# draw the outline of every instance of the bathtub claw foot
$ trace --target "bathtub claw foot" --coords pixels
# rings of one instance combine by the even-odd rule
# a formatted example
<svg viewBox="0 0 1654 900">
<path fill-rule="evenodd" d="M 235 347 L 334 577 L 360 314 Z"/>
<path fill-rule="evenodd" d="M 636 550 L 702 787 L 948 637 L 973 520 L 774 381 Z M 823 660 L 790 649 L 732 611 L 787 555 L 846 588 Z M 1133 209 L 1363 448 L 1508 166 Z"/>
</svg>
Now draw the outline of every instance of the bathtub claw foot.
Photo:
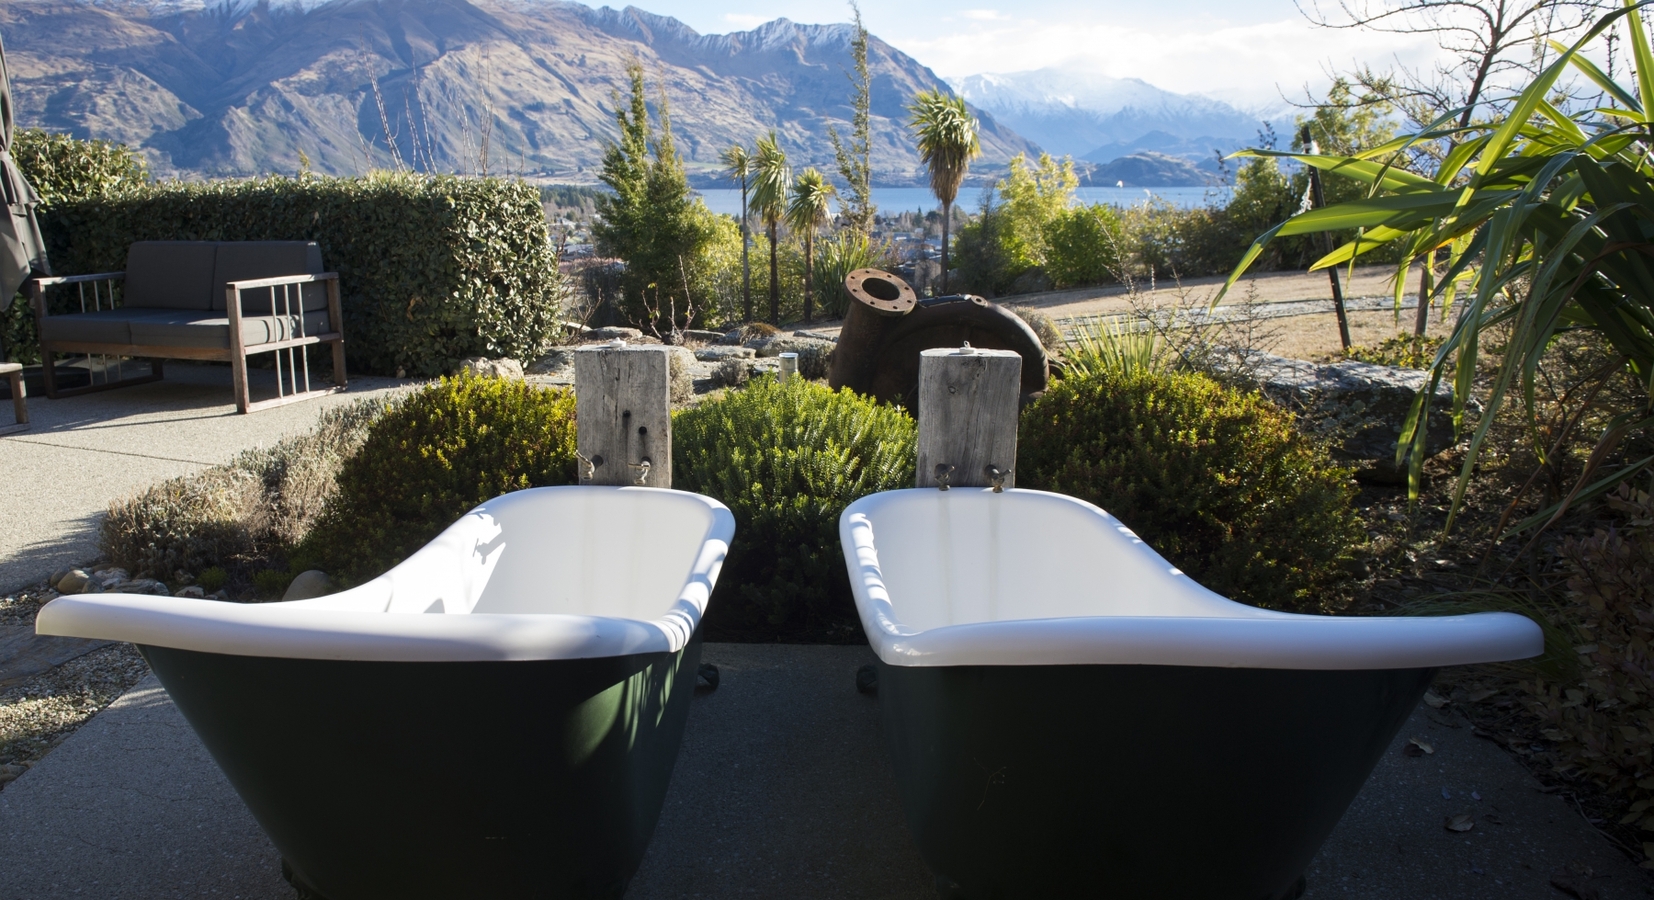
<svg viewBox="0 0 1654 900">
<path fill-rule="evenodd" d="M 937 875 L 934 879 L 935 887 L 939 900 L 966 900 L 966 896 L 963 890 L 958 884 L 943 876 Z"/>
<path fill-rule="evenodd" d="M 697 673 L 698 680 L 697 689 L 699 690 L 704 682 L 706 692 L 716 691 L 720 683 L 720 671 L 714 664 L 702 663 L 699 667 Z"/>
<path fill-rule="evenodd" d="M 878 671 L 876 665 L 868 664 L 859 668 L 856 674 L 856 688 L 859 693 L 876 696 L 878 688 Z"/>
<path fill-rule="evenodd" d="M 295 890 L 297 900 L 328 900 L 323 895 L 310 886 L 294 872 L 287 859 L 281 859 L 281 875 Z"/>
</svg>

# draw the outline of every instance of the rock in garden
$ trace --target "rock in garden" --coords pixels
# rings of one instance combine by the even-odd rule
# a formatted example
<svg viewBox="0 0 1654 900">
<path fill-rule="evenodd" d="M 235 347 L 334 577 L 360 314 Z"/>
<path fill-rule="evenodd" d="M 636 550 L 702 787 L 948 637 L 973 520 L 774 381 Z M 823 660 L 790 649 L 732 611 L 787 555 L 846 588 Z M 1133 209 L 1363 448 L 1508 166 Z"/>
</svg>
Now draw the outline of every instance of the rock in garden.
<svg viewBox="0 0 1654 900">
<path fill-rule="evenodd" d="M 640 329 L 627 327 L 612 327 L 592 328 L 582 336 L 582 340 L 588 342 L 619 339 L 634 341 L 642 338 L 643 334 Z"/>
<path fill-rule="evenodd" d="M 201 599 L 205 599 L 205 592 L 203 588 L 198 585 L 188 585 L 177 591 L 173 596 L 188 598 Z"/>
<path fill-rule="evenodd" d="M 722 333 L 714 331 L 696 329 L 687 329 L 682 332 L 683 339 L 704 343 L 720 341 L 726 336 Z"/>
<path fill-rule="evenodd" d="M 696 359 L 709 362 L 717 362 L 727 359 L 748 359 L 753 358 L 757 355 L 755 350 L 747 347 L 719 345 L 703 347 L 694 350 L 694 355 Z"/>
<path fill-rule="evenodd" d="M 88 584 L 92 581 L 91 575 L 81 569 L 73 569 L 60 576 L 53 586 L 60 594 L 75 594 L 85 592 Z"/>
<path fill-rule="evenodd" d="M 1245 367 L 1265 394 L 1297 412 L 1304 427 L 1331 440 L 1334 457 L 1356 464 L 1359 478 L 1374 483 L 1400 483 L 1406 479 L 1405 471 L 1395 466 L 1394 457 L 1401 428 L 1419 391 L 1429 382 L 1425 371 L 1350 361 L 1320 364 L 1262 353 L 1250 354 Z M 1451 413 L 1453 401 L 1451 385 L 1444 380 L 1436 389 L 1426 430 L 1425 456 L 1432 456 L 1454 445 Z M 1472 402 L 1466 406 L 1473 411 L 1480 408 Z"/>
<path fill-rule="evenodd" d="M 824 340 L 798 337 L 793 335 L 777 335 L 770 337 L 748 341 L 745 346 L 754 350 L 759 357 L 775 357 L 784 352 L 794 352 L 802 354 L 808 352 L 830 352 L 836 344 Z"/>
<path fill-rule="evenodd" d="M 294 578 L 283 595 L 282 600 L 289 601 L 310 599 L 327 595 L 334 590 L 328 576 L 320 570 L 307 570 Z"/>
<path fill-rule="evenodd" d="M 130 575 L 126 569 L 112 566 L 93 568 L 92 575 L 92 581 L 98 584 L 102 590 L 111 590 L 113 585 L 130 580 Z"/>
<path fill-rule="evenodd" d="M 508 358 L 492 359 L 481 357 L 472 357 L 462 360 L 460 368 L 478 376 L 517 379 L 522 379 L 524 375 L 523 366 L 518 360 Z"/>
<path fill-rule="evenodd" d="M 134 594 L 149 594 L 161 596 L 172 596 L 172 591 L 165 583 L 155 579 L 139 578 L 119 582 L 107 588 L 110 592 Z"/>
<path fill-rule="evenodd" d="M 668 346 L 669 358 L 669 396 L 671 404 L 681 404 L 691 399 L 694 394 L 692 369 L 696 361 L 695 354 L 687 348 L 680 346 Z"/>
<path fill-rule="evenodd" d="M 559 373 L 573 367 L 573 359 L 572 350 L 559 348 L 550 351 L 527 367 L 527 373 L 533 375 L 545 375 Z"/>
</svg>

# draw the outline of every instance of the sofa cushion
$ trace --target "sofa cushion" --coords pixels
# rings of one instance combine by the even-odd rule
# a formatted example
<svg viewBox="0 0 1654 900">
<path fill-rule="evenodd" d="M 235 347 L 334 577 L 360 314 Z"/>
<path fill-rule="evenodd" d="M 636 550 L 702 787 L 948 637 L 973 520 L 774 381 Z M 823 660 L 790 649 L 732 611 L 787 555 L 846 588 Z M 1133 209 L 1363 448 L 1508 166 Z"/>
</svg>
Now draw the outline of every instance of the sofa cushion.
<svg viewBox="0 0 1654 900">
<path fill-rule="evenodd" d="M 179 312 L 167 317 L 149 318 L 131 322 L 132 342 L 137 345 L 182 347 L 229 350 L 229 318 L 210 312 Z M 248 347 L 299 336 L 298 316 L 243 316 L 241 330 L 244 345 Z M 306 313 L 304 317 L 304 334 L 314 336 L 328 331 L 328 317 L 325 310 Z"/>
<path fill-rule="evenodd" d="M 129 308 L 208 310 L 217 246 L 215 242 L 167 241 L 142 241 L 130 245 L 126 264 L 122 306 Z"/>
<path fill-rule="evenodd" d="M 132 344 L 132 323 L 167 320 L 180 315 L 180 311 L 161 309 L 141 309 L 119 308 L 117 309 L 46 317 L 41 321 L 40 334 L 42 340 L 60 343 L 87 343 Z"/>
<path fill-rule="evenodd" d="M 319 274 L 324 271 L 319 247 L 315 242 L 293 241 L 258 241 L 254 242 L 222 242 L 218 244 L 212 282 L 211 310 L 226 310 L 226 286 L 229 282 L 305 274 Z M 242 296 L 242 310 L 251 315 L 271 315 L 271 288 L 245 292 Z M 322 310 L 326 308 L 325 284 L 302 285 L 303 309 L 308 310 Z M 284 312 L 289 309 L 278 294 L 276 301 L 276 312 Z M 298 296 L 293 296 L 291 310 L 296 313 L 299 307 Z"/>
</svg>

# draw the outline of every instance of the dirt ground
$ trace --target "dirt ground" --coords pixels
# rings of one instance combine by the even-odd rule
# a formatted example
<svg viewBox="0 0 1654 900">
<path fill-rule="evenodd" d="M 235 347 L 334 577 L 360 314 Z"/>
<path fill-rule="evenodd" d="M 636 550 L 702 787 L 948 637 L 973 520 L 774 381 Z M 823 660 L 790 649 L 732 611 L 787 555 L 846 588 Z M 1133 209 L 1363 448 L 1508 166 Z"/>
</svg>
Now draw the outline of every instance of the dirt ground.
<svg viewBox="0 0 1654 900">
<path fill-rule="evenodd" d="M 1056 318 L 1128 311 L 1132 307 L 1125 286 L 1112 285 L 1099 287 L 996 298 L 998 302 L 1032 306 Z M 1254 291 L 1257 302 L 1269 303 L 1333 298 L 1327 272 L 1309 273 L 1290 271 L 1258 273 L 1242 278 L 1224 299 L 1226 304 Z M 1226 280 L 1222 275 L 1173 282 L 1141 283 L 1137 285 L 1141 297 L 1155 305 L 1173 306 L 1195 301 L 1209 301 Z M 1357 267 L 1351 279 L 1343 269 L 1339 274 L 1346 298 L 1392 296 L 1394 268 L 1387 266 Z M 1416 291 L 1416 280 L 1409 277 L 1409 291 Z"/>
</svg>

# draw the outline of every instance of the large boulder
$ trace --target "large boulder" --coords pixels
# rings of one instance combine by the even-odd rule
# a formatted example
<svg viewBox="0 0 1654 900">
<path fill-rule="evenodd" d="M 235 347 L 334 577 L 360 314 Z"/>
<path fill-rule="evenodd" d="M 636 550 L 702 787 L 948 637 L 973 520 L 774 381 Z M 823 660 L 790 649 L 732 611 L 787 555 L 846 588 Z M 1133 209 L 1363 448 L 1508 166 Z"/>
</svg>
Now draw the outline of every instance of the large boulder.
<svg viewBox="0 0 1654 900">
<path fill-rule="evenodd" d="M 1427 386 L 1430 377 L 1426 371 L 1349 361 L 1321 364 L 1264 353 L 1252 353 L 1242 367 L 1266 395 L 1297 412 L 1304 427 L 1329 439 L 1334 456 L 1356 465 L 1358 478 L 1373 483 L 1402 483 L 1407 473 L 1395 465 L 1395 453 L 1402 426 L 1419 392 Z M 1436 455 L 1456 444 L 1451 415 L 1453 403 L 1452 385 L 1445 380 L 1436 388 L 1426 426 L 1425 457 Z M 1466 408 L 1478 410 L 1473 400 Z"/>
</svg>

